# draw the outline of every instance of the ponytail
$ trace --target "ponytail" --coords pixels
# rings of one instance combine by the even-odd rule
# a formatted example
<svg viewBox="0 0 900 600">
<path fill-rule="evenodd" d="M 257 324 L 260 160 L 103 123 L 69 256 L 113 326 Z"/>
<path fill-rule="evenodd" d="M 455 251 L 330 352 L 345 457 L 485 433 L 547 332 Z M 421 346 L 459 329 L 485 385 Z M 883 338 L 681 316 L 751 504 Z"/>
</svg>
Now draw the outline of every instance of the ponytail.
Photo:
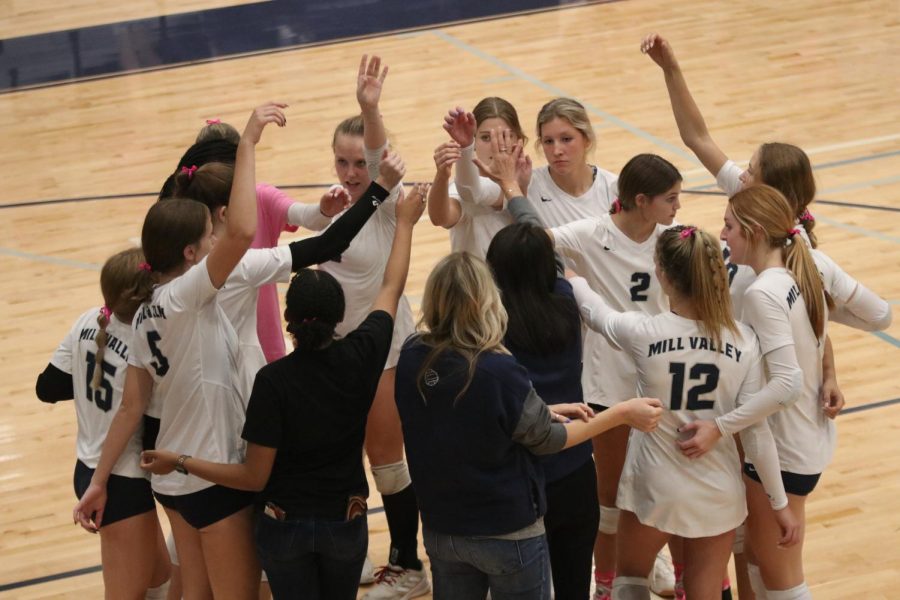
<svg viewBox="0 0 900 600">
<path fill-rule="evenodd" d="M 95 359 L 95 366 L 90 384 L 94 390 L 98 390 L 103 378 L 103 372 L 102 365 L 106 347 L 108 340 L 107 328 L 112 313 L 109 307 L 105 305 L 100 308 L 97 318 L 98 331 L 95 338 L 97 349 Z"/>
<path fill-rule="evenodd" d="M 678 226 L 665 230 L 659 237 L 656 247 L 656 262 L 671 284 L 679 293 L 688 298 L 697 314 L 703 333 L 712 339 L 717 347 L 721 346 L 723 329 L 731 332 L 735 337 L 740 338 L 740 333 L 733 315 L 727 272 L 718 242 L 712 235 L 693 226 Z"/>
<path fill-rule="evenodd" d="M 800 233 L 798 229 L 793 228 L 788 230 L 782 253 L 786 268 L 792 273 L 804 300 L 809 320 L 817 338 L 822 338 L 825 328 L 826 312 L 825 307 L 827 303 L 820 274 L 810 251 L 806 244 L 801 239 L 797 239 Z"/>
</svg>

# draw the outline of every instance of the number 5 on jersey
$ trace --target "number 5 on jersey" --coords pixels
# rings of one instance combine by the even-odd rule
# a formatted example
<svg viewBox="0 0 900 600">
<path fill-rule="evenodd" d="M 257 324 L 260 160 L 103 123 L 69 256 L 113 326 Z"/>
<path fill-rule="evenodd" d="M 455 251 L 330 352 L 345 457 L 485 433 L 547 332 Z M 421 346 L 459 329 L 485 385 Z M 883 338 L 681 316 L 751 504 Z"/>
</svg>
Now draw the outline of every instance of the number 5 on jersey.
<svg viewBox="0 0 900 600">
<path fill-rule="evenodd" d="M 161 341 L 161 337 L 156 331 L 147 331 L 147 339 L 150 350 L 155 360 L 150 363 L 159 377 L 165 376 L 169 369 L 169 363 L 167 359 L 162 353 L 157 344 Z"/>
</svg>

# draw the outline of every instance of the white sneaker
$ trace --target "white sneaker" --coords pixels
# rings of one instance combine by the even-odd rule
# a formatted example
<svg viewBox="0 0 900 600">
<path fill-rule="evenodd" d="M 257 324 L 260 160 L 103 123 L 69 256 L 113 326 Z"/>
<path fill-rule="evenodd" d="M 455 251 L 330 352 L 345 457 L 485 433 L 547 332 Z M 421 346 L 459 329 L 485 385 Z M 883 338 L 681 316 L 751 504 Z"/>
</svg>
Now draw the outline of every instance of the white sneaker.
<svg viewBox="0 0 900 600">
<path fill-rule="evenodd" d="M 656 557 L 653 570 L 651 572 L 649 581 L 651 590 L 654 594 L 665 597 L 675 597 L 675 578 L 674 569 L 671 561 L 666 554 L 660 552 Z"/>
<path fill-rule="evenodd" d="M 361 600 L 407 600 L 425 595 L 431 592 L 431 586 L 424 567 L 420 570 L 406 569 L 393 565 L 388 565 L 378 569 L 375 574 L 375 586 L 363 596 Z"/>
<path fill-rule="evenodd" d="M 366 555 L 360 578 L 360 585 L 366 585 L 371 584 L 375 582 L 375 569 L 373 564 L 368 555 Z"/>
</svg>

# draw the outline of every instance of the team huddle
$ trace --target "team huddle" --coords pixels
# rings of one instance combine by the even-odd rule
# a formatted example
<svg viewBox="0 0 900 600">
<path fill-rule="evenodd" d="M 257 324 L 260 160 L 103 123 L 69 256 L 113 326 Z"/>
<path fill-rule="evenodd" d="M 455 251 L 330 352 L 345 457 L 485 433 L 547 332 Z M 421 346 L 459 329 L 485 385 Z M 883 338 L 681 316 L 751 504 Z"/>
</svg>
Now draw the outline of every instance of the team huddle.
<svg viewBox="0 0 900 600">
<path fill-rule="evenodd" d="M 208 121 L 163 186 L 143 222 L 141 246 L 109 257 L 99 276 L 103 303 L 82 313 L 37 380 L 37 397 L 46 402 L 74 399 L 78 424 L 74 520 L 100 536 L 106 598 L 259 598 L 356 599 L 360 584 L 371 584 L 366 600 L 403 600 L 433 593 L 435 599 L 649 599 L 652 594 L 707 600 L 731 597 L 727 564 L 734 553 L 741 599 L 811 599 L 802 568 L 805 503 L 835 452 L 835 418 L 843 406 L 828 331 L 829 321 L 872 332 L 891 325 L 890 305 L 845 272 L 818 247 L 810 205 L 817 193 L 809 159 L 801 149 L 785 143 L 762 143 L 743 171 L 714 143 L 667 40 L 651 34 L 640 48 L 662 69 L 679 135 L 728 196 L 720 235 L 677 222 L 682 177 L 675 165 L 655 154 L 636 154 L 616 175 L 587 162 L 596 140 L 586 109 L 576 100 L 556 97 L 539 110 L 534 133 L 548 165 L 533 168 L 516 108 L 502 97 L 485 97 L 469 112 L 457 106 L 443 118 L 448 140 L 435 149 L 433 182 L 404 187 L 405 161 L 389 144 L 379 105 L 388 67 L 363 55 L 355 89 L 361 113 L 338 123 L 331 143 L 338 180 L 315 205 L 297 202 L 274 186 L 255 183 L 255 148 L 268 125 L 286 126 L 287 104 L 269 103 L 254 109 L 242 133 L 216 119 Z M 426 211 L 433 225 L 448 228 L 452 251 L 428 275 L 417 323 L 405 293 L 414 227 Z M 366 454 L 391 533 L 389 563 L 376 570 L 368 559 Z M 321 233 L 278 246 L 279 234 L 300 227 Z M 173 534 L 165 538 L 155 503 L 163 506 Z M 432 577 L 418 554 L 419 519 Z M 289 282 L 282 316 L 276 285 Z M 284 322 L 294 349 L 285 347 Z"/>
</svg>

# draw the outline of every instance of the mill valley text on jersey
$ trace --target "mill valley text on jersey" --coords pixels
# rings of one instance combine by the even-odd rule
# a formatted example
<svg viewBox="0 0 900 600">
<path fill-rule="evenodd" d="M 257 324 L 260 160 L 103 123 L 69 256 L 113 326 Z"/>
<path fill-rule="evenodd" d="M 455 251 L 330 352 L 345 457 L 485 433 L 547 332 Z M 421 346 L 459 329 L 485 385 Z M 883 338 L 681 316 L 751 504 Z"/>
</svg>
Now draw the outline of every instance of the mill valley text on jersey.
<svg viewBox="0 0 900 600">
<path fill-rule="evenodd" d="M 647 357 L 651 357 L 655 355 L 682 350 L 706 350 L 723 354 L 730 358 L 733 358 L 736 362 L 740 362 L 742 351 L 730 343 L 726 343 L 721 347 L 717 347 L 714 340 L 706 337 L 694 336 L 669 338 L 653 342 L 648 345 L 648 352 Z"/>
</svg>

